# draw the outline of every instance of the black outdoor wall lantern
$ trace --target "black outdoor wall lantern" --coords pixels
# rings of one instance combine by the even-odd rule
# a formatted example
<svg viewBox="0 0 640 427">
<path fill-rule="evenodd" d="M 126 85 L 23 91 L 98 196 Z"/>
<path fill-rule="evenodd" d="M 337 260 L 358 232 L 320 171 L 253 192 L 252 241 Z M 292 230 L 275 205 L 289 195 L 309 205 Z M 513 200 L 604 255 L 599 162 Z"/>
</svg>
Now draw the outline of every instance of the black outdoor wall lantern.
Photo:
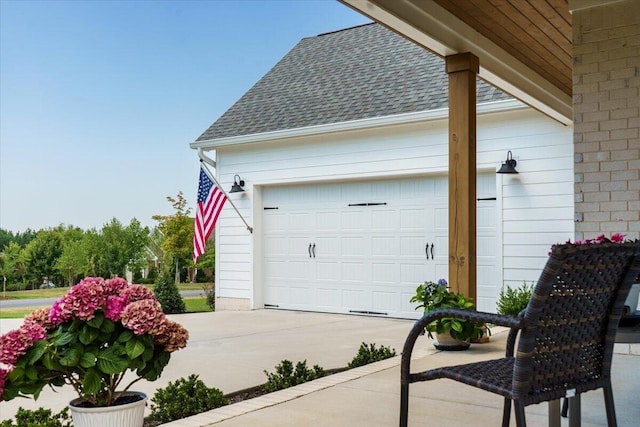
<svg viewBox="0 0 640 427">
<path fill-rule="evenodd" d="M 231 188 L 230 193 L 244 192 L 245 190 L 244 189 L 245 181 L 240 178 L 237 174 L 234 177 L 234 183 Z"/>
<path fill-rule="evenodd" d="M 496 173 L 503 174 L 516 174 L 520 173 L 514 168 L 517 164 L 516 160 L 512 158 L 512 153 L 509 149 L 507 156 L 507 158 L 500 168 Z"/>
</svg>

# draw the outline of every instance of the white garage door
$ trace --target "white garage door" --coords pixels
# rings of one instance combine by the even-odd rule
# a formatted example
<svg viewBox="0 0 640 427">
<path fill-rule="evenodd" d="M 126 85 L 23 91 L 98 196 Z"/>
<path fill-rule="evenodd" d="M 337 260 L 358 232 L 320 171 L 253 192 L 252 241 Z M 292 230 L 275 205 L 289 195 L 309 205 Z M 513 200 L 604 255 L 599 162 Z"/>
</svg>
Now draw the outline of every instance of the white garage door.
<svg viewBox="0 0 640 427">
<path fill-rule="evenodd" d="M 447 177 L 295 186 L 266 187 L 263 193 L 264 267 L 264 299 L 265 307 L 328 312 L 382 315 L 393 317 L 414 318 L 420 316 L 409 301 L 417 285 L 426 280 L 436 280 L 447 277 Z M 478 269 L 479 294 L 481 279 L 490 269 Z M 489 261 L 495 268 L 495 258 L 483 257 L 483 262 Z M 492 236 L 486 236 L 495 243 L 495 225 Z M 486 219 L 496 221 L 494 215 L 486 215 Z M 492 276 L 487 283 L 498 283 Z"/>
</svg>

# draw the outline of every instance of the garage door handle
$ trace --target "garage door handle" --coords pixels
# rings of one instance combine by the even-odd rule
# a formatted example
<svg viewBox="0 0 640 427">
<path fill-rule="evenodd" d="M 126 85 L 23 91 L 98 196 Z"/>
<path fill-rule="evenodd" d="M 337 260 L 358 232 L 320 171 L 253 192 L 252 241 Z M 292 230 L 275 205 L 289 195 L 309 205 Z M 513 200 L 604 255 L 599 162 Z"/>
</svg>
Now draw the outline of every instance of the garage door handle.
<svg viewBox="0 0 640 427">
<path fill-rule="evenodd" d="M 431 255 L 432 259 L 435 259 L 434 254 L 434 245 L 432 242 L 430 249 L 431 251 Z"/>
<path fill-rule="evenodd" d="M 429 260 L 429 245 L 428 242 L 425 246 L 426 259 Z"/>
<path fill-rule="evenodd" d="M 310 242 L 308 249 L 310 259 L 312 256 L 311 251 L 312 245 Z"/>
<path fill-rule="evenodd" d="M 315 242 L 312 247 L 313 257 L 314 258 L 316 258 L 315 248 L 316 248 Z"/>
</svg>

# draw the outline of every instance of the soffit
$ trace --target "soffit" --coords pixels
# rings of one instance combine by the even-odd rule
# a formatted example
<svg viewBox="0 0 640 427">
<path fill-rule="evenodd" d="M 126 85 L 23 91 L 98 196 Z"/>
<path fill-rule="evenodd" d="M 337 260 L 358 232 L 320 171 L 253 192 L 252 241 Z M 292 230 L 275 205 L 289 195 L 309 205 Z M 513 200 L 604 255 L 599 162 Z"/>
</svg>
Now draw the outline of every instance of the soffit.
<svg viewBox="0 0 640 427">
<path fill-rule="evenodd" d="M 443 56 L 464 52 L 472 52 L 480 58 L 480 76 L 486 80 L 563 123 L 570 123 L 572 118 L 572 36 L 571 17 L 567 0 L 338 0 L 350 7 L 368 16 L 430 50 Z"/>
</svg>

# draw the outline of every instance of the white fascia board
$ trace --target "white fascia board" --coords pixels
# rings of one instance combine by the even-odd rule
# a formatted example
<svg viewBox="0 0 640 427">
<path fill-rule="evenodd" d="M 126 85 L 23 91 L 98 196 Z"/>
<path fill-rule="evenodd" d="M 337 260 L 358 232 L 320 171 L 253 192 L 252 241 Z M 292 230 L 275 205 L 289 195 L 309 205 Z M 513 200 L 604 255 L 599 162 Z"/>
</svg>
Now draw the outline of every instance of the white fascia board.
<svg viewBox="0 0 640 427">
<path fill-rule="evenodd" d="M 568 5 L 570 13 L 573 13 L 581 10 L 610 5 L 614 3 L 618 3 L 625 0 L 568 0 Z"/>
<path fill-rule="evenodd" d="M 443 57 L 459 53 L 470 52 L 479 57 L 480 69 L 479 76 L 483 79 L 526 103 L 536 109 L 565 125 L 571 125 L 573 117 L 572 98 L 535 72 L 433 1 L 421 0 L 418 7 L 411 0 L 338 0 L 346 5 L 412 40 L 416 43 Z"/>
<path fill-rule="evenodd" d="M 356 120 L 336 123 L 319 125 L 261 133 L 200 141 L 191 143 L 189 148 L 203 150 L 211 150 L 223 146 L 230 146 L 248 143 L 264 142 L 292 138 L 356 130 L 361 130 L 385 126 L 398 125 L 446 119 L 448 118 L 448 108 L 441 108 L 432 110 Z M 525 104 L 515 99 L 496 101 L 479 104 L 476 109 L 477 115 L 529 108 Z"/>
</svg>

